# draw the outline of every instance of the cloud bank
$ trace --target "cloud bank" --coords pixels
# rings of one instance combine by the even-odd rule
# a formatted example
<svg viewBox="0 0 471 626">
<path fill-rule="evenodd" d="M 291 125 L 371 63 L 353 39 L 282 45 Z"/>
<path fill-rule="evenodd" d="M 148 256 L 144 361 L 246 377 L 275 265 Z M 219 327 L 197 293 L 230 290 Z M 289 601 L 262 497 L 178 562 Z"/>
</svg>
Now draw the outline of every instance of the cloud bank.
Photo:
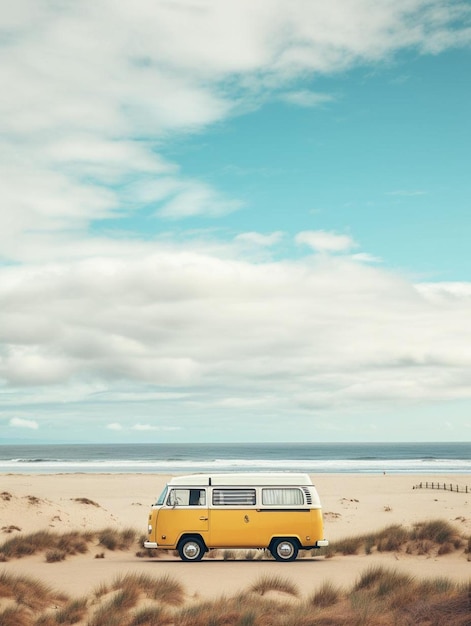
<svg viewBox="0 0 471 626">
<path fill-rule="evenodd" d="M 0 375 L 9 394 L 9 402 L 25 411 L 63 401 L 84 403 L 83 412 L 88 412 L 87 403 L 119 402 L 135 407 L 122 423 L 102 413 L 108 429 L 133 428 L 139 431 L 188 427 L 186 412 L 231 414 L 240 410 L 275 416 L 295 415 L 308 425 L 313 416 L 384 408 L 390 404 L 470 398 L 471 295 L 469 285 L 414 285 L 395 274 L 351 260 L 348 255 L 310 256 L 294 261 L 251 262 L 228 253 L 223 256 L 173 248 L 130 260 L 93 258 L 79 263 L 3 269 L 0 291 Z M 134 397 L 122 398 L 123 390 L 134 388 Z M 151 390 L 160 390 L 165 394 L 149 395 Z"/>
<path fill-rule="evenodd" d="M 290 242 L 287 233 L 240 232 L 232 241 L 189 237 L 184 244 L 172 235 L 152 237 L 135 229 L 120 228 L 121 221 L 145 212 L 162 233 L 170 226 L 198 216 L 216 219 L 245 207 L 244 199 L 229 196 L 209 180 L 188 175 L 166 155 L 165 146 L 173 139 L 256 109 L 272 99 L 304 107 L 326 106 L 333 96 L 303 88 L 303 78 L 338 73 L 361 64 L 387 62 L 405 49 L 428 55 L 470 42 L 469 4 L 436 0 L 361 1 L 328 3 L 253 0 L 123 1 L 52 3 L 45 0 L 18 0 L 2 9 L 0 147 L 0 377 L 3 426 L 54 433 L 65 422 L 74 437 L 80 437 L 81 424 L 94 424 L 98 440 L 105 430 L 114 435 L 200 429 L 202 439 L 219 428 L 219 437 L 228 436 L 231 421 L 257 426 L 258 437 L 279 428 L 275 436 L 286 436 L 282 424 L 291 419 L 307 437 L 319 433 L 321 415 L 351 416 L 392 403 L 457 400 L 470 398 L 470 290 L 467 284 L 415 284 L 399 274 L 368 265 L 372 258 L 351 235 L 317 230 L 299 232 Z M 281 253 L 285 245 L 297 251 L 291 258 Z"/>
</svg>

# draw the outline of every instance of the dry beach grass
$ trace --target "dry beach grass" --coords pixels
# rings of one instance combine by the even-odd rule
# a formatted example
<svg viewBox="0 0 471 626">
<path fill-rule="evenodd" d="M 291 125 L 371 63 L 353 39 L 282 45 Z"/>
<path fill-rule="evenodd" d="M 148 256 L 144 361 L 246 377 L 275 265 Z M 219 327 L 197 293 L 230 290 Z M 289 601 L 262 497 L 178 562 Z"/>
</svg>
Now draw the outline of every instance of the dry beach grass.
<svg viewBox="0 0 471 626">
<path fill-rule="evenodd" d="M 326 536 L 332 544 L 322 552 L 302 552 L 294 563 L 277 563 L 262 550 L 221 550 L 212 552 L 201 563 L 183 563 L 172 553 L 154 553 L 141 548 L 148 506 L 160 490 L 166 478 L 142 475 L 64 475 L 24 476 L 3 475 L 0 498 L 0 625 L 5 626 L 54 626 L 58 624 L 76 624 L 80 626 L 124 626 L 164 624 L 192 625 L 225 624 L 276 626 L 326 624 L 470 626 L 469 582 L 471 573 L 471 497 L 467 494 L 412 490 L 420 477 L 396 476 L 320 476 L 314 477 L 324 505 Z"/>
<path fill-rule="evenodd" d="M 225 596 L 203 601 L 196 601 L 186 596 L 184 588 L 176 579 L 137 575 L 118 576 L 110 585 L 101 584 L 89 598 L 71 598 L 54 591 L 36 580 L 26 577 L 5 574 L 0 575 L 0 625 L 5 626 L 55 626 L 59 624 L 83 624 L 89 626 L 125 626 L 173 624 L 183 626 L 208 626 L 212 624 L 268 626 L 309 625 L 379 625 L 470 626 L 471 609 L 469 585 L 455 583 L 445 578 L 418 580 L 409 575 L 379 566 L 372 566 L 364 571 L 352 587 L 343 589 L 328 581 L 307 598 L 300 598 L 296 586 L 287 579 L 277 576 L 261 578 L 247 589 L 233 596 Z"/>
</svg>

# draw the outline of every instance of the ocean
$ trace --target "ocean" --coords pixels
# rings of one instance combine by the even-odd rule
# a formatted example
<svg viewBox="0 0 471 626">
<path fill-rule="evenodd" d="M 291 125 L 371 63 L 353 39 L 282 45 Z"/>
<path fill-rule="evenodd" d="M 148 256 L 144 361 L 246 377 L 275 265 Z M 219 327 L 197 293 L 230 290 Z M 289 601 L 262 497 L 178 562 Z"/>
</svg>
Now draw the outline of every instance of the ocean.
<svg viewBox="0 0 471 626">
<path fill-rule="evenodd" d="M 471 443 L 303 443 L 177 444 L 113 444 L 45 445 L 0 445 L 0 473 L 135 473 L 180 474 L 201 472 L 270 471 L 295 471 L 313 473 L 384 473 L 445 474 L 471 474 Z"/>
</svg>

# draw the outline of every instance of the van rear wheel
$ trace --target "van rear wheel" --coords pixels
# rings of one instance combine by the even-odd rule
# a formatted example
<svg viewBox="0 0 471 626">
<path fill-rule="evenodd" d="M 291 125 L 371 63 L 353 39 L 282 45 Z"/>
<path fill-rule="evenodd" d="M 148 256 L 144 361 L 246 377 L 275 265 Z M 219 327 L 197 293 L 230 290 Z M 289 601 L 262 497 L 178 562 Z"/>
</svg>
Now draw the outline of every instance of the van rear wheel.
<svg viewBox="0 0 471 626">
<path fill-rule="evenodd" d="M 295 560 L 298 554 L 298 546 L 296 541 L 292 539 L 288 538 L 281 538 L 273 541 L 270 551 L 275 560 L 280 561 L 284 561 L 286 562 Z"/>
<path fill-rule="evenodd" d="M 180 558 L 184 561 L 197 561 L 201 560 L 204 555 L 206 549 L 204 544 L 202 540 L 197 537 L 188 537 L 181 540 L 178 546 L 178 551 Z"/>
</svg>

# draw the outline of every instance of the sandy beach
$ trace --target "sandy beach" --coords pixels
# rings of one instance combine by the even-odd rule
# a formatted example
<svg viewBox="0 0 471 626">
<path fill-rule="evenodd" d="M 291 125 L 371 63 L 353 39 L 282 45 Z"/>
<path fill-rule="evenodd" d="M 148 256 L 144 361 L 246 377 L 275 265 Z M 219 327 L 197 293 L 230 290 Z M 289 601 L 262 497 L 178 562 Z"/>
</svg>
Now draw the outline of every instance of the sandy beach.
<svg viewBox="0 0 471 626">
<path fill-rule="evenodd" d="M 454 581 L 466 582 L 471 576 L 471 565 L 465 548 L 445 555 L 392 552 L 360 553 L 348 556 L 337 554 L 330 558 L 319 556 L 301 558 L 291 563 L 280 563 L 269 560 L 230 560 L 205 558 L 200 563 L 185 563 L 170 554 L 160 558 L 136 557 L 137 545 L 128 550 L 105 551 L 104 558 L 94 558 L 104 550 L 99 546 L 91 546 L 88 552 L 53 563 L 47 563 L 43 554 L 11 559 L 0 564 L 0 572 L 32 576 L 73 597 L 90 595 L 101 584 L 126 573 L 143 573 L 158 577 L 168 575 L 178 580 L 184 587 L 187 599 L 196 600 L 234 595 L 246 589 L 263 575 L 281 575 L 293 581 L 306 597 L 327 580 L 341 586 L 352 585 L 362 571 L 373 564 L 381 564 L 421 578 L 445 576 Z M 145 474 L 78 474 L 36 475 L 10 474 L 1 476 L 0 501 L 0 539 L 1 543 L 14 536 L 45 530 L 61 533 L 72 530 L 98 530 L 108 527 L 119 529 L 134 528 L 140 536 L 145 534 L 149 507 L 163 487 L 168 477 Z M 325 474 L 312 477 L 320 495 L 324 514 L 325 537 L 332 542 L 355 535 L 378 531 L 395 523 L 409 527 L 418 522 L 440 519 L 452 524 L 463 538 L 471 537 L 471 493 L 458 493 L 444 490 L 416 489 L 416 485 L 434 480 L 442 483 L 471 487 L 470 475 L 437 476 Z"/>
</svg>

